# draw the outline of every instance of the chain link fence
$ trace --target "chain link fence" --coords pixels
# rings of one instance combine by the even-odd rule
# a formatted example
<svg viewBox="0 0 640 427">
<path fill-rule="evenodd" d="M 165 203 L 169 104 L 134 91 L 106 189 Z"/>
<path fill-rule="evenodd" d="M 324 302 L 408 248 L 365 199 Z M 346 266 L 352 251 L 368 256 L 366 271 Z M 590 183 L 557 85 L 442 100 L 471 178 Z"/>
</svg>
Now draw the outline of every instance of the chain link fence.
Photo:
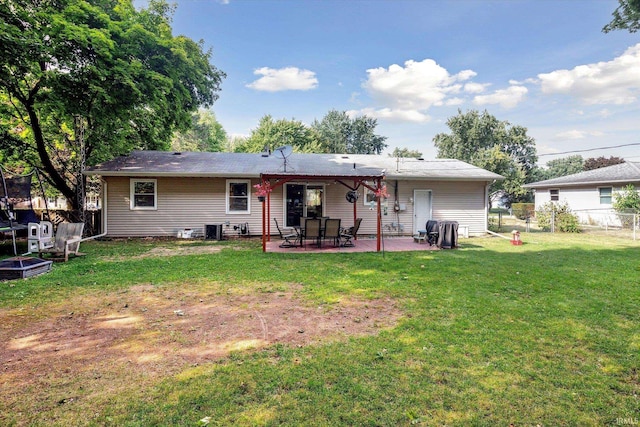
<svg viewBox="0 0 640 427">
<path fill-rule="evenodd" d="M 635 240 L 640 240 L 640 214 L 634 213 L 624 213 L 612 212 L 609 210 L 579 210 L 570 212 L 577 217 L 581 232 L 598 235 L 611 236 Z M 549 222 L 550 227 L 543 229 L 538 223 L 535 217 L 525 219 L 521 219 L 503 212 L 498 212 L 489 214 L 489 230 L 500 233 L 507 233 L 513 230 L 528 232 L 559 232 L 555 226 L 557 222 L 553 212 L 551 212 L 552 217 Z"/>
</svg>

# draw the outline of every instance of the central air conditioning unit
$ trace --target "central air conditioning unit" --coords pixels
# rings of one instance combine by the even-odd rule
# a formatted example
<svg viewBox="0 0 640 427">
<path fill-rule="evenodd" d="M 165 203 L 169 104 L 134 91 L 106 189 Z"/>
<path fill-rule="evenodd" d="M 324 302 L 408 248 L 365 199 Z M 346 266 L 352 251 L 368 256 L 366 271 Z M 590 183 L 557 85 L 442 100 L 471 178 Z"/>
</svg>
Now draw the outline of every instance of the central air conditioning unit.
<svg viewBox="0 0 640 427">
<path fill-rule="evenodd" d="M 205 227 L 205 239 L 212 240 L 222 240 L 223 238 L 223 224 L 205 224 L 204 229 Z"/>
</svg>

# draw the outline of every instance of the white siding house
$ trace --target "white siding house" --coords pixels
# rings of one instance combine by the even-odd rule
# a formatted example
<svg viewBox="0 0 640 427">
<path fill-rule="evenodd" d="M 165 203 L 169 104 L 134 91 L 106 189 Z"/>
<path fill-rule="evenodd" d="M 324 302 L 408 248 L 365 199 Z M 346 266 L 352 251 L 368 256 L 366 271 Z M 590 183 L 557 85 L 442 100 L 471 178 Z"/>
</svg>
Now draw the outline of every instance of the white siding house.
<svg viewBox="0 0 640 427">
<path fill-rule="evenodd" d="M 627 162 L 619 164 L 552 179 L 531 183 L 523 187 L 535 190 L 535 209 L 538 210 L 548 202 L 566 203 L 583 224 L 592 223 L 602 225 L 619 225 L 619 219 L 612 206 L 616 194 L 629 184 L 640 187 L 640 162 Z"/>
<path fill-rule="evenodd" d="M 209 153 L 138 151 L 91 168 L 85 173 L 100 176 L 106 185 L 103 197 L 103 228 L 110 237 L 176 236 L 181 230 L 192 229 L 198 236 L 203 234 L 205 224 L 222 224 L 226 235 L 238 234 L 242 225 L 248 225 L 249 235 L 261 235 L 263 203 L 258 200 L 253 187 L 267 177 L 274 188 L 267 203 L 271 234 L 277 234 L 274 217 L 281 226 L 290 226 L 312 212 L 334 218 L 341 218 L 342 226 L 351 226 L 355 216 L 363 218 L 359 234 L 376 234 L 378 212 L 368 200 L 370 191 L 358 182 L 368 177 L 379 177 L 387 187 L 388 199 L 382 202 L 382 226 L 385 234 L 410 235 L 423 228 L 428 219 L 455 220 L 466 228 L 471 236 L 483 234 L 487 226 L 487 187 L 501 176 L 456 160 L 435 160 L 401 159 L 372 155 L 292 154 L 288 159 L 285 173 L 282 158 L 246 153 Z M 348 202 L 344 195 L 353 188 L 360 195 L 355 203 Z"/>
</svg>

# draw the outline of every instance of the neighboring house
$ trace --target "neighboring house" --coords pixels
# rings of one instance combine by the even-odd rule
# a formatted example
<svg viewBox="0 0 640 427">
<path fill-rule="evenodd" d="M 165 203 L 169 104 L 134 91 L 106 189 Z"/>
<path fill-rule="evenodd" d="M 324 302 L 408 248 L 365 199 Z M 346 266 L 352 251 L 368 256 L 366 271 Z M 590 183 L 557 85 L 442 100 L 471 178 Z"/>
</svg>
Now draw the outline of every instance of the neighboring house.
<svg viewBox="0 0 640 427">
<path fill-rule="evenodd" d="M 532 183 L 523 186 L 535 190 L 535 207 L 537 211 L 548 202 L 566 202 L 571 210 L 576 214 L 582 223 L 595 223 L 601 225 L 614 225 L 619 224 L 619 219 L 612 207 L 614 195 L 630 184 L 640 188 L 640 162 L 628 162 L 570 175 Z"/>
<path fill-rule="evenodd" d="M 123 156 L 88 169 L 86 175 L 99 175 L 103 181 L 103 229 L 108 236 L 174 236 L 185 229 L 192 229 L 196 235 L 202 235 L 206 224 L 223 224 L 225 234 L 237 234 L 248 227 L 250 235 L 262 235 L 263 205 L 256 196 L 254 185 L 268 179 L 273 189 L 265 205 L 265 216 L 271 224 L 264 228 L 276 235 L 273 217 L 284 227 L 298 226 L 301 216 L 323 216 L 342 218 L 342 226 L 351 226 L 356 216 L 364 218 L 358 234 L 377 234 L 377 207 L 372 193 L 382 181 L 387 186 L 388 198 L 381 205 L 382 227 L 385 233 L 410 235 L 423 228 L 429 218 L 458 221 L 470 235 L 482 235 L 487 228 L 488 186 L 502 176 L 457 160 L 424 160 L 373 155 L 307 154 L 294 153 L 285 158 L 273 154 L 251 153 L 134 151 L 128 156 Z M 358 199 L 352 204 L 345 197 L 350 190 L 358 193 Z"/>
</svg>

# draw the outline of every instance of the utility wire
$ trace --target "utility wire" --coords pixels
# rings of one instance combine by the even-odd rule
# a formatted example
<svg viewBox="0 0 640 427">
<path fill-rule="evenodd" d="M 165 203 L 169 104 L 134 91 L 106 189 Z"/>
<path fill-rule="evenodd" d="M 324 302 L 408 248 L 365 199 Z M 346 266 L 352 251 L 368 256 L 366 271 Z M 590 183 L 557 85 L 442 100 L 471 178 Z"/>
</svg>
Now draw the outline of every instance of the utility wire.
<svg viewBox="0 0 640 427">
<path fill-rule="evenodd" d="M 640 145 L 640 143 L 630 143 L 628 144 L 624 144 L 612 146 L 595 148 L 579 150 L 566 151 L 566 152 L 553 153 L 539 154 L 538 157 L 557 155 L 569 154 L 573 153 L 584 152 L 594 151 L 606 149 L 617 148 L 631 146 L 635 146 Z"/>
</svg>

